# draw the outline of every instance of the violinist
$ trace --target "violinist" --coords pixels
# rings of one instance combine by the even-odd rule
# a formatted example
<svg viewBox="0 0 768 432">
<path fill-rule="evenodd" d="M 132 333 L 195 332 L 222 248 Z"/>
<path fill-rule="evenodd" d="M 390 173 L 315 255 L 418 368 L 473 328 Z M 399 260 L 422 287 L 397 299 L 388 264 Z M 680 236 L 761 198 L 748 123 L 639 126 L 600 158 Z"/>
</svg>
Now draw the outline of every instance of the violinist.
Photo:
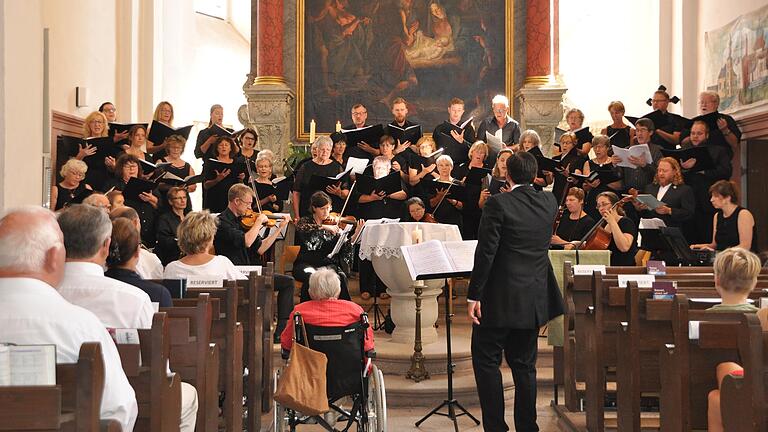
<svg viewBox="0 0 768 432">
<path fill-rule="evenodd" d="M 506 176 L 507 171 L 506 164 L 507 159 L 514 153 L 510 148 L 505 148 L 500 150 L 497 156 L 496 162 L 492 171 L 492 178 L 488 188 L 482 189 L 478 203 L 478 204 L 481 209 L 484 207 L 485 203 L 490 196 L 503 192 L 508 192 L 512 190 L 507 181 Z"/>
<path fill-rule="evenodd" d="M 576 187 L 570 188 L 565 202 L 565 206 L 556 224 L 556 229 L 552 236 L 551 244 L 558 247 L 561 246 L 567 250 L 573 249 L 576 245 L 571 242 L 577 242 L 583 238 L 589 231 L 595 222 L 583 209 L 585 195 L 583 190 Z"/>
<path fill-rule="evenodd" d="M 450 196 L 448 187 L 457 180 L 450 175 L 453 168 L 453 162 L 449 155 L 441 155 L 436 161 L 438 177 L 434 182 L 439 182 L 435 190 L 430 197 L 430 206 L 433 210 L 433 217 L 440 223 L 457 225 L 461 231 L 463 224 L 463 219 L 461 210 L 464 204 L 463 202 Z"/>
<path fill-rule="evenodd" d="M 611 252 L 610 266 L 634 266 L 637 249 L 636 243 L 637 229 L 635 223 L 624 215 L 624 211 L 620 204 L 618 206 L 619 198 L 614 192 L 602 192 L 597 197 L 597 208 L 606 223 L 605 230 L 609 231 L 611 239 L 608 248 Z"/>
<path fill-rule="evenodd" d="M 410 197 L 405 203 L 408 213 L 403 222 L 413 222 L 436 223 L 437 222 L 432 215 L 426 212 L 425 204 L 422 199 L 418 197 Z"/>
<path fill-rule="evenodd" d="M 263 214 L 256 215 L 251 226 L 246 230 L 242 229 L 241 221 L 243 216 L 251 215 L 254 197 L 254 191 L 248 186 L 240 183 L 231 186 L 228 192 L 228 204 L 226 209 L 218 215 L 218 227 L 214 239 L 213 244 L 217 254 L 225 256 L 236 265 L 258 265 L 259 263 L 250 260 L 249 250 L 254 251 L 259 255 L 263 255 L 273 245 L 282 229 L 291 221 L 287 218 L 282 219 L 279 224 L 280 229 L 275 230 L 263 240 L 259 235 L 259 231 L 269 218 Z M 278 303 L 277 310 L 278 322 L 277 329 L 281 332 L 293 307 L 293 292 L 294 282 L 292 277 L 275 273 L 274 288 L 278 293 Z"/>
<path fill-rule="evenodd" d="M 351 266 L 353 249 L 351 245 L 360 233 L 363 223 L 358 221 L 353 237 L 343 246 L 341 251 L 331 259 L 327 256 L 332 252 L 342 230 L 338 224 L 329 219 L 331 208 L 331 199 L 325 192 L 319 191 L 312 194 L 309 199 L 309 215 L 300 218 L 296 226 L 295 238 L 300 250 L 293 266 L 293 276 L 302 283 L 301 302 L 310 300 L 308 289 L 308 283 L 311 270 L 323 267 L 333 268 L 339 276 L 341 281 L 341 290 L 340 299 L 351 300 L 348 289 L 347 278 L 342 268 L 342 263 L 346 267 Z"/>
</svg>

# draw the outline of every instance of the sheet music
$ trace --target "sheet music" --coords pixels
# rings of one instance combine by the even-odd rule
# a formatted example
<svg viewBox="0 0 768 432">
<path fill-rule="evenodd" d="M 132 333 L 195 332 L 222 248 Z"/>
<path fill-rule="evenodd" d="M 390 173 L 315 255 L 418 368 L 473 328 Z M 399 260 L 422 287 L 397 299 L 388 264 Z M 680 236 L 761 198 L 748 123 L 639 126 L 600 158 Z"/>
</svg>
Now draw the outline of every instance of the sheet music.
<svg viewBox="0 0 768 432">
<path fill-rule="evenodd" d="M 434 274 L 450 273 L 454 271 L 453 267 L 442 243 L 437 240 L 431 240 L 426 242 L 413 245 L 401 246 L 402 253 L 408 267 L 409 273 L 412 280 L 416 280 L 419 275 Z"/>
<path fill-rule="evenodd" d="M 341 249 L 348 238 L 349 234 L 354 227 L 352 224 L 348 224 L 341 232 L 338 239 L 336 244 L 331 252 L 326 256 L 330 259 L 337 255 Z"/>
<path fill-rule="evenodd" d="M 667 227 L 664 221 L 658 218 L 640 218 L 639 229 L 658 229 L 662 227 Z"/>
<path fill-rule="evenodd" d="M 624 148 L 614 145 L 612 147 L 613 153 L 621 159 L 621 162 L 616 165 L 620 167 L 625 167 L 633 169 L 637 169 L 637 166 L 629 162 L 629 157 L 632 156 L 638 158 L 645 157 L 646 163 L 649 164 L 653 163 L 652 155 L 651 155 L 649 147 L 647 144 L 638 144 L 640 145 L 635 145 L 628 148 Z"/>
<path fill-rule="evenodd" d="M 366 168 L 369 164 L 368 159 L 354 157 L 350 156 L 347 161 L 345 169 L 346 170 L 356 174 L 362 174 Z"/>
<path fill-rule="evenodd" d="M 469 240 L 465 241 L 446 241 L 442 242 L 449 259 L 455 272 L 471 272 L 473 268 L 475 251 L 477 244 L 477 240 Z"/>
<path fill-rule="evenodd" d="M 653 210 L 659 207 L 666 205 L 664 202 L 658 200 L 655 196 L 648 194 L 639 194 L 634 198 L 639 202 L 646 205 L 649 209 Z"/>
<path fill-rule="evenodd" d="M 499 139 L 494 135 L 486 131 L 486 141 L 489 146 L 495 151 L 497 152 L 501 150 L 505 145 L 503 141 Z"/>
</svg>

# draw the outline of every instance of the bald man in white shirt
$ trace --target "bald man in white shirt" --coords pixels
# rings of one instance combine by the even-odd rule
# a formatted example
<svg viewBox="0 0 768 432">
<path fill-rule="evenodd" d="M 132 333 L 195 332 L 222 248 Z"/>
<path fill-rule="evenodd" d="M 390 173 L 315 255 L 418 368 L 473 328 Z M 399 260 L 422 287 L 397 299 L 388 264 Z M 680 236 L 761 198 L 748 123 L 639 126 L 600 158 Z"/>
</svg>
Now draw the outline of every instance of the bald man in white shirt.
<svg viewBox="0 0 768 432">
<path fill-rule="evenodd" d="M 67 302 L 56 290 L 64 274 L 65 256 L 63 236 L 51 211 L 38 207 L 29 207 L 11 211 L 0 220 L 0 306 L 0 341 L 21 344 L 56 344 L 57 363 L 77 363 L 80 347 L 85 342 L 100 342 L 104 364 L 104 386 L 100 414 L 101 418 L 118 420 L 124 431 L 132 431 L 139 411 L 135 394 L 124 373 L 118 353 L 114 343 L 103 325 L 93 313 Z"/>
</svg>

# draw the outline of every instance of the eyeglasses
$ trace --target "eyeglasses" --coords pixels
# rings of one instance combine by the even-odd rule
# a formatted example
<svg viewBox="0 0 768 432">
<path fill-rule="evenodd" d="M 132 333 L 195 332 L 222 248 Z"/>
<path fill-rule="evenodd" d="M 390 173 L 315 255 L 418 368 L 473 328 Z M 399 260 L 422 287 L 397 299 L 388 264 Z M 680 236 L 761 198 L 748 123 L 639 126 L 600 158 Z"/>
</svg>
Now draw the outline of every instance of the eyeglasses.
<svg viewBox="0 0 768 432">
<path fill-rule="evenodd" d="M 493 111 L 495 113 L 506 113 L 507 111 L 507 109 L 505 108 L 494 108 Z"/>
<path fill-rule="evenodd" d="M 352 115 L 355 116 L 360 116 L 368 113 L 366 112 L 368 111 L 364 111 L 360 112 L 352 112 Z"/>
<path fill-rule="evenodd" d="M 89 123 L 94 124 L 104 124 L 104 121 L 99 119 L 95 119 L 97 120 L 93 120 Z"/>
<path fill-rule="evenodd" d="M 105 112 L 112 113 L 116 112 L 116 109 L 114 108 L 106 108 L 102 111 Z"/>
</svg>

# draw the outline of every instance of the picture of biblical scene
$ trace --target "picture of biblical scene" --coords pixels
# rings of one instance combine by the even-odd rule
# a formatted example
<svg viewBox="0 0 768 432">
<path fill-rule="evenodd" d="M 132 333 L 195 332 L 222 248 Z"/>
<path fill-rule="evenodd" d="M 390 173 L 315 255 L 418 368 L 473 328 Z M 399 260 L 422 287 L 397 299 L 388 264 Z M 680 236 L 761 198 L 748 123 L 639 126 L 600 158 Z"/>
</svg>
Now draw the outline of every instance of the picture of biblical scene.
<svg viewBox="0 0 768 432">
<path fill-rule="evenodd" d="M 705 34 L 706 60 L 706 84 L 708 90 L 717 91 L 721 98 L 720 111 L 732 111 L 736 108 L 768 99 L 768 5 L 748 14 L 743 15 L 725 26 Z"/>
<path fill-rule="evenodd" d="M 344 125 L 350 124 L 350 107 L 361 102 L 368 108 L 368 124 L 392 121 L 390 102 L 399 96 L 408 100 L 409 120 L 423 124 L 425 133 L 447 118 L 447 105 L 452 97 L 463 98 L 467 114 L 479 105 L 487 108 L 493 95 L 506 92 L 505 47 L 511 30 L 511 0 L 299 0 L 299 28 L 298 73 L 299 111 L 301 120 L 299 133 L 308 131 L 310 119 L 316 119 L 318 132 L 330 132 L 338 120 Z"/>
</svg>

